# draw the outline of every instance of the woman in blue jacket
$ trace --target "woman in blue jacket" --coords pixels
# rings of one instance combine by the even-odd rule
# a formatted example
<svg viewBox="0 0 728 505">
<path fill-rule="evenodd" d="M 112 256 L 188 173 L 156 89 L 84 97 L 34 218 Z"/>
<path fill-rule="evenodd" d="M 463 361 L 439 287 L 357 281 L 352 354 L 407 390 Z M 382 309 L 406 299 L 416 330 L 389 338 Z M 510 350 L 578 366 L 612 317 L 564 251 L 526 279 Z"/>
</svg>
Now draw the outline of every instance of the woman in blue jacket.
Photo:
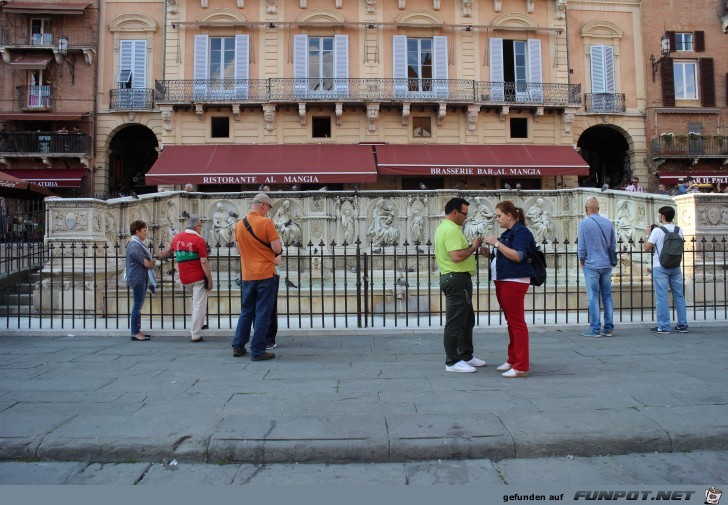
<svg viewBox="0 0 728 505">
<path fill-rule="evenodd" d="M 533 234 L 525 225 L 524 210 L 516 207 L 511 201 L 503 201 L 496 205 L 496 220 L 499 226 L 506 229 L 499 238 L 492 235 L 486 237 L 486 242 L 494 247 L 493 252 L 488 252 L 489 257 L 495 257 L 491 264 L 491 273 L 495 283 L 497 299 L 504 313 L 507 323 L 509 337 L 508 360 L 496 369 L 506 378 L 527 377 L 529 369 L 529 336 L 524 313 L 524 300 L 534 272 L 528 260 L 529 256 L 535 252 L 536 246 Z"/>
</svg>

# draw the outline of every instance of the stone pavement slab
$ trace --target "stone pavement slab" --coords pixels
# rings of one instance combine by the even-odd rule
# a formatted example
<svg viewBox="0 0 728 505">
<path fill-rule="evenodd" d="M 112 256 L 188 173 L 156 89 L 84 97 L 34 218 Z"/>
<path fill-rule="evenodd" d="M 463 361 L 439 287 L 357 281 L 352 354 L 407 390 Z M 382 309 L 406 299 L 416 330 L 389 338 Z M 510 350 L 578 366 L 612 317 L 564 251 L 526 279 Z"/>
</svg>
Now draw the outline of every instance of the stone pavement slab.
<svg viewBox="0 0 728 505">
<path fill-rule="evenodd" d="M 473 458 L 499 460 L 506 458 L 626 454 L 637 452 L 728 449 L 728 339 L 722 326 L 691 324 L 690 334 L 651 335 L 647 325 L 624 325 L 613 338 L 585 338 L 572 326 L 536 329 L 531 333 L 531 374 L 527 379 L 505 380 L 493 368 L 504 361 L 507 337 L 502 330 L 478 330 L 475 339 L 476 354 L 490 363 L 471 375 L 445 372 L 440 330 L 378 329 L 376 333 L 281 334 L 275 360 L 258 362 L 232 356 L 229 337 L 206 336 L 204 343 L 191 345 L 185 337 L 159 336 L 146 343 L 131 343 L 127 337 L 80 333 L 73 337 L 40 334 L 0 336 L 0 459 L 28 458 L 91 461 L 98 463 L 175 459 L 186 464 L 219 462 L 258 463 L 402 462 L 417 460 Z"/>
</svg>

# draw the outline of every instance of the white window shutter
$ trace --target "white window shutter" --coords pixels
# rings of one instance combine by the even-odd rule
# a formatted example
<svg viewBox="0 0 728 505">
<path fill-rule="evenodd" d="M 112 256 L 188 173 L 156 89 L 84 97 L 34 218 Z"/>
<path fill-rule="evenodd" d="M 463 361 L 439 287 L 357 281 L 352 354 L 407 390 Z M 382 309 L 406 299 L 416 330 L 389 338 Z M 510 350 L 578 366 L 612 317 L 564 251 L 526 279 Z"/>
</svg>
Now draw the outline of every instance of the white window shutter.
<svg viewBox="0 0 728 505">
<path fill-rule="evenodd" d="M 234 72 L 235 80 L 235 98 L 248 99 L 249 81 L 249 35 L 235 35 L 235 68 Z"/>
<path fill-rule="evenodd" d="M 120 47 L 119 73 L 117 78 L 117 82 L 120 86 L 127 83 L 130 77 L 132 71 L 134 42 L 133 40 L 120 40 Z"/>
<path fill-rule="evenodd" d="M 539 103 L 543 101 L 542 72 L 541 43 L 540 39 L 528 39 L 528 46 L 529 77 L 528 78 L 530 94 L 530 101 Z"/>
<path fill-rule="evenodd" d="M 407 78 L 407 37 L 403 35 L 395 35 L 393 38 L 393 62 L 394 96 L 397 98 L 402 98 L 406 96 L 408 87 Z"/>
<path fill-rule="evenodd" d="M 349 90 L 348 49 L 348 35 L 336 35 L 334 42 L 334 91 L 338 97 L 348 97 Z"/>
<path fill-rule="evenodd" d="M 605 46 L 591 46 L 590 49 L 591 71 L 591 90 L 593 94 L 602 93 L 606 92 L 605 80 L 604 57 L 604 50 Z"/>
<path fill-rule="evenodd" d="M 135 40 L 133 46 L 134 47 L 133 54 L 132 79 L 132 88 L 146 88 L 146 77 L 147 55 L 147 47 L 146 40 Z"/>
<path fill-rule="evenodd" d="M 433 36 L 433 77 L 435 80 L 433 84 L 435 95 L 439 98 L 448 98 L 448 61 L 447 36 Z"/>
<path fill-rule="evenodd" d="M 615 80 L 614 55 L 614 48 L 610 46 L 604 46 L 604 72 L 605 92 L 610 93 L 616 93 Z"/>
<path fill-rule="evenodd" d="M 294 88 L 294 94 L 297 98 L 307 95 L 308 83 L 308 39 L 307 35 L 300 34 L 294 36 L 294 61 L 293 66 Z"/>
<path fill-rule="evenodd" d="M 208 93 L 209 68 L 208 61 L 208 48 L 209 40 L 207 35 L 195 35 L 194 42 L 194 59 L 193 76 L 194 82 L 193 87 L 193 91 L 195 98 L 205 98 Z"/>
<path fill-rule="evenodd" d="M 503 45 L 503 38 L 491 38 L 489 46 L 490 77 L 491 87 L 491 101 L 501 102 L 505 100 L 504 85 Z"/>
</svg>

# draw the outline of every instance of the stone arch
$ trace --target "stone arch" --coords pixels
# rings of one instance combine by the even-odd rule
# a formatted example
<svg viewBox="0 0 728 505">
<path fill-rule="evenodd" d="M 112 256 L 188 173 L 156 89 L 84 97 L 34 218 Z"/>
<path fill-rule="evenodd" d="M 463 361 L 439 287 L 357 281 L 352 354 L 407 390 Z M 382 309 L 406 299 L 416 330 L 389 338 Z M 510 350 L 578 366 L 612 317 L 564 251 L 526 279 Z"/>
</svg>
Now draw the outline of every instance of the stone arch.
<svg viewBox="0 0 728 505">
<path fill-rule="evenodd" d="M 396 25 L 412 25 L 424 27 L 428 26 L 433 27 L 440 27 L 444 24 L 444 20 L 434 12 L 422 9 L 413 9 L 400 14 L 395 20 Z"/>
<path fill-rule="evenodd" d="M 631 176 L 637 161 L 634 157 L 634 141 L 629 133 L 618 125 L 597 124 L 585 129 L 579 137 L 577 144 L 583 157 L 590 167 L 590 173 L 589 177 L 580 178 L 580 184 L 589 187 L 600 187 L 606 183 L 612 188 L 616 188 L 620 186 L 622 179 L 626 176 Z"/>
<path fill-rule="evenodd" d="M 127 13 L 115 17 L 109 24 L 109 28 L 112 33 L 119 32 L 156 32 L 158 28 L 158 25 L 156 21 L 148 15 L 140 13 Z"/>
<path fill-rule="evenodd" d="M 108 189 L 112 192 L 122 189 L 128 192 L 133 190 L 137 193 L 143 193 L 156 191 L 156 186 L 145 186 L 143 177 L 155 162 L 158 156 L 157 148 L 160 144 L 157 136 L 153 130 L 145 125 L 134 123 L 128 123 L 114 128 L 107 137 L 104 147 L 106 152 L 104 161 L 108 171 Z"/>
<path fill-rule="evenodd" d="M 494 19 L 491 25 L 496 28 L 503 27 L 515 27 L 522 28 L 524 27 L 537 29 L 538 25 L 531 17 L 524 14 L 516 13 L 504 13 Z"/>
<path fill-rule="evenodd" d="M 296 18 L 296 22 L 303 25 L 319 23 L 338 24 L 342 24 L 346 22 L 346 18 L 342 14 L 329 9 L 311 9 L 313 10 L 301 14 Z"/>
<path fill-rule="evenodd" d="M 223 8 L 216 8 L 202 13 L 196 20 L 198 23 L 205 24 L 223 22 L 245 23 L 247 21 L 244 15 L 234 10 Z"/>
</svg>

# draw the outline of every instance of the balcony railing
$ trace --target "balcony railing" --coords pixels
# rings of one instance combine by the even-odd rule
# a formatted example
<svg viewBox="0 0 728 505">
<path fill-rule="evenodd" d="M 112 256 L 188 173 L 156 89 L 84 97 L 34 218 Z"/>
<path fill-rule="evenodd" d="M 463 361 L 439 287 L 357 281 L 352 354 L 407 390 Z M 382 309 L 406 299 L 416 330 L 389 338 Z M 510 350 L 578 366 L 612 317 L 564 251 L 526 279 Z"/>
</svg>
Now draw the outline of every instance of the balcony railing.
<svg viewBox="0 0 728 505">
<path fill-rule="evenodd" d="M 90 135 L 80 133 L 36 132 L 0 132 L 0 152 L 3 156 L 26 155 L 71 156 L 85 155 L 91 152 Z"/>
<path fill-rule="evenodd" d="M 546 106 L 581 105 L 581 84 L 574 85 L 549 83 L 502 83 L 465 80 L 409 79 L 358 78 L 348 79 L 310 79 L 273 78 L 253 80 L 175 80 L 155 81 L 155 102 L 180 103 L 205 102 L 210 103 L 251 102 L 255 103 L 313 101 L 329 102 L 336 101 L 359 102 L 381 101 L 402 102 L 462 102 L 500 105 L 517 104 L 528 104 Z"/>
<path fill-rule="evenodd" d="M 588 93 L 584 95 L 585 99 L 585 110 L 589 113 L 622 113 L 626 112 L 625 98 L 625 94 L 611 93 Z"/>
<path fill-rule="evenodd" d="M 663 135 L 652 140 L 652 158 L 728 158 L 728 136 L 706 136 L 684 135 Z"/>
<path fill-rule="evenodd" d="M 31 33 L 29 26 L 4 26 L 0 28 L 0 45 L 11 47 L 57 47 L 58 43 L 58 37 L 62 35 L 68 38 L 69 50 L 74 48 L 91 47 L 94 45 L 94 33 L 88 30 L 83 30 L 77 29 L 60 31 L 60 29 L 50 33 Z"/>
<path fill-rule="evenodd" d="M 17 86 L 18 94 L 18 105 L 21 110 L 26 111 L 52 111 L 54 106 L 52 97 L 55 87 L 47 86 Z"/>
<path fill-rule="evenodd" d="M 143 109 L 152 109 L 154 105 L 154 90 L 145 88 L 129 88 L 127 89 L 114 89 L 110 90 L 110 96 L 109 109 L 114 110 Z"/>
</svg>

